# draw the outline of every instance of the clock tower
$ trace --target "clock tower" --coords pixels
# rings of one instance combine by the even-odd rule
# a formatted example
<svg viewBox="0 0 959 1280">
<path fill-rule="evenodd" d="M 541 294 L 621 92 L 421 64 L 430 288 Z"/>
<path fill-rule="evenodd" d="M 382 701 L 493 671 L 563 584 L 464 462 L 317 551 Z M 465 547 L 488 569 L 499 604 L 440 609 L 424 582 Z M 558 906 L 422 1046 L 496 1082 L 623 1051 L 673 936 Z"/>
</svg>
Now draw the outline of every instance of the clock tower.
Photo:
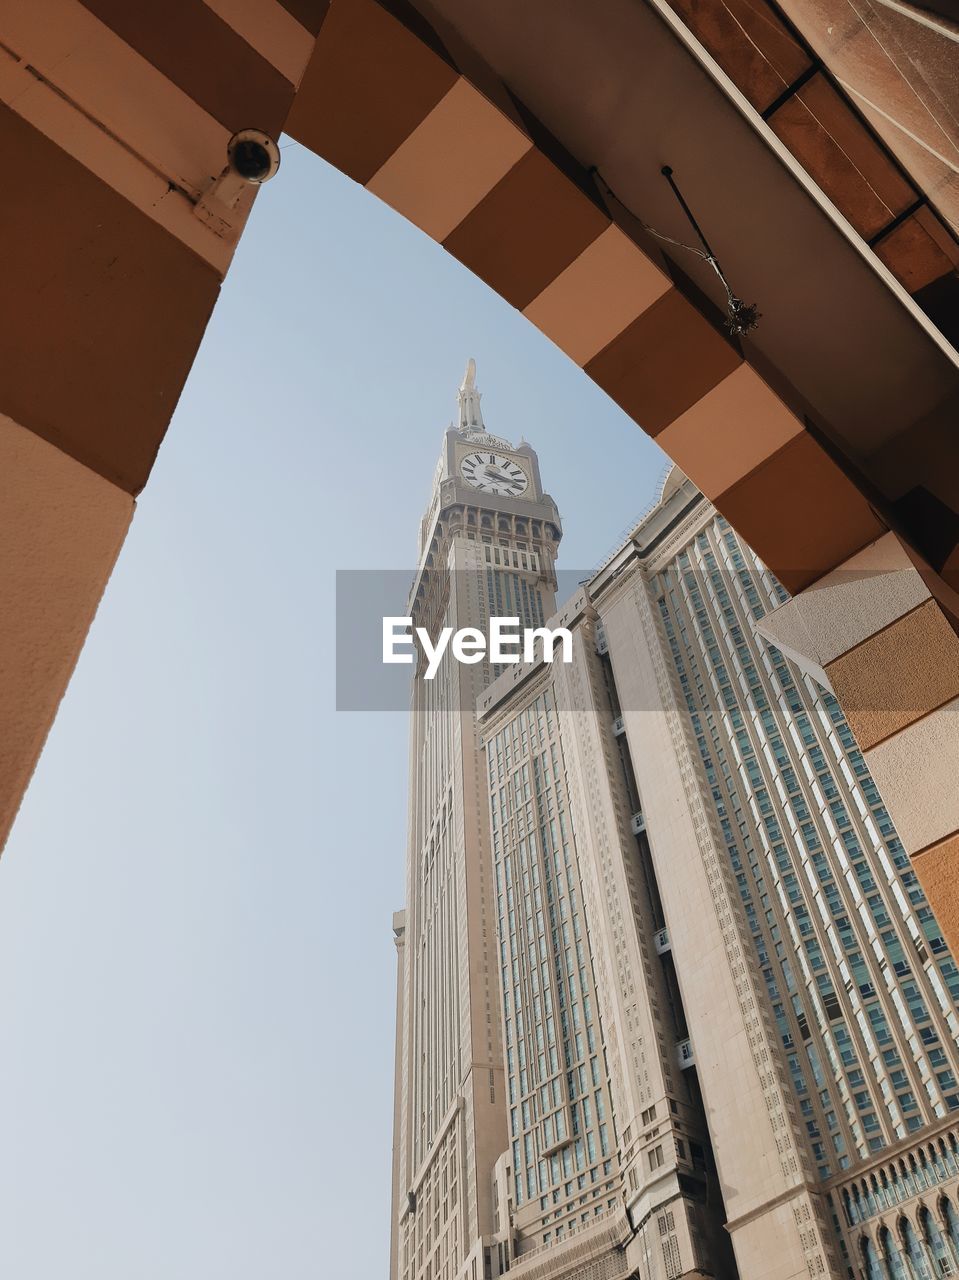
<svg viewBox="0 0 959 1280">
<path fill-rule="evenodd" d="M 474 360 L 470 359 L 457 397 L 458 423 L 447 430 L 435 473 L 432 497 L 420 529 L 418 571 L 411 596 L 411 613 L 419 614 L 418 625 L 431 626 L 439 620 L 436 608 L 428 606 L 439 576 L 441 586 L 453 568 L 483 575 L 488 592 L 483 610 L 459 624 L 484 628 L 489 616 L 519 616 L 521 625 L 540 625 L 555 610 L 555 557 L 562 534 L 559 514 L 553 499 L 543 492 L 536 452 L 522 439 L 517 446 L 487 430 L 482 414 Z"/>
<path fill-rule="evenodd" d="M 394 922 L 399 958 L 391 1280 L 453 1280 L 500 1275 L 493 1168 L 509 1146 L 503 1048 L 500 1027 L 500 971 L 485 770 L 475 713 L 478 696 L 500 671 L 485 659 L 473 665 L 445 660 L 431 681 L 419 665 L 412 684 L 406 907 Z M 441 627 L 488 629 L 489 617 L 517 617 L 521 627 L 542 626 L 555 610 L 555 558 L 562 531 L 556 504 L 543 490 L 535 450 L 490 433 L 484 423 L 471 359 L 457 397 L 458 419 L 444 435 L 429 505 L 420 527 L 418 566 L 406 612 L 435 638 Z"/>
</svg>

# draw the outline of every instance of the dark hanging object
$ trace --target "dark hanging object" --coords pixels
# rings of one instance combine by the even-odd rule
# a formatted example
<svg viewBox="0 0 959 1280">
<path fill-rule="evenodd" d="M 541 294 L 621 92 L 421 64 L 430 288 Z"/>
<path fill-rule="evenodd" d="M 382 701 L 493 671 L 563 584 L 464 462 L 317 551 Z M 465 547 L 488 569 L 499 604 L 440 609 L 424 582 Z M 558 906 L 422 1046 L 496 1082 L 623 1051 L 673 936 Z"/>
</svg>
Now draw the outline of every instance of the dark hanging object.
<svg viewBox="0 0 959 1280">
<path fill-rule="evenodd" d="M 743 336 L 758 327 L 758 323 L 761 316 L 756 304 L 747 304 L 733 292 L 717 259 L 673 177 L 673 172 L 671 166 L 665 166 L 661 169 L 702 246 L 702 257 L 714 270 L 723 284 L 727 297 L 727 316 L 724 322 L 726 328 L 734 336 Z M 660 235 L 651 228 L 646 228 L 663 240 L 669 238 Z M 692 246 L 681 246 L 698 253 Z"/>
</svg>

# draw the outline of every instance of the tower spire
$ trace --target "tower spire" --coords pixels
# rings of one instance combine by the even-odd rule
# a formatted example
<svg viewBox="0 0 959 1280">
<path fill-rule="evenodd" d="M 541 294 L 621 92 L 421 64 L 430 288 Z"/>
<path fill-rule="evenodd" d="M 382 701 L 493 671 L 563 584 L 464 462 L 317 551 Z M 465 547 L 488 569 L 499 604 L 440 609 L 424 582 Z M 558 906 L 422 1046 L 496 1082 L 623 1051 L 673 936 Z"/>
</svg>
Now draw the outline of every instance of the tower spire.
<svg viewBox="0 0 959 1280">
<path fill-rule="evenodd" d="M 486 429 L 483 420 L 480 402 L 482 396 L 475 386 L 476 368 L 475 360 L 471 357 L 468 362 L 462 383 L 458 392 L 459 420 L 459 430 L 467 434 L 476 432 L 485 433 Z"/>
</svg>

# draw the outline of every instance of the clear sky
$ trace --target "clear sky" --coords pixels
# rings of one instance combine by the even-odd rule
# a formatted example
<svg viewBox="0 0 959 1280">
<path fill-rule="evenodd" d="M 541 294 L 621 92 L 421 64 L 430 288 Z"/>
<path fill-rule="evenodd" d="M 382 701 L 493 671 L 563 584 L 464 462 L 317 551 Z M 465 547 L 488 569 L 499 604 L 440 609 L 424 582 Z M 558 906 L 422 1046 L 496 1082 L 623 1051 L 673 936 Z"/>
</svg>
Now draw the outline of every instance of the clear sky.
<svg viewBox="0 0 959 1280">
<path fill-rule="evenodd" d="M 475 356 L 488 429 L 533 444 L 566 526 L 561 565 L 591 570 L 653 495 L 665 460 L 653 444 L 543 336 L 417 230 L 299 146 L 286 145 L 280 175 L 262 192 L 0 867 L 0 1274 L 19 1280 L 380 1280 L 387 1272 L 395 964 L 389 918 L 402 903 L 406 812 L 406 715 L 334 712 L 333 583 L 337 568 L 414 568 L 417 529 L 467 356 Z"/>
</svg>

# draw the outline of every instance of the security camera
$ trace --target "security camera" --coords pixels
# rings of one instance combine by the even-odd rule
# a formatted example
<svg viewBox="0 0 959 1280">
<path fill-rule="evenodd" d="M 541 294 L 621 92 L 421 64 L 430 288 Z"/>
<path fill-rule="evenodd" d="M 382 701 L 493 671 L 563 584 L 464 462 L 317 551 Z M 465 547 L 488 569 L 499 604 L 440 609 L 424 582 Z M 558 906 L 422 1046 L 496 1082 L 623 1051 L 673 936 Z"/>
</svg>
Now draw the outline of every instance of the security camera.
<svg viewBox="0 0 959 1280">
<path fill-rule="evenodd" d="M 249 189 L 258 187 L 276 175 L 280 165 L 280 151 L 276 141 L 263 131 L 256 129 L 244 129 L 234 134 L 227 145 L 227 164 L 220 174 L 202 194 L 193 211 L 219 235 L 228 239 L 234 234 L 237 217 L 242 218 L 248 210 L 253 194 Z M 242 200 L 244 193 L 249 193 L 249 199 Z"/>
<path fill-rule="evenodd" d="M 233 135 L 227 147 L 228 166 L 245 184 L 260 185 L 274 177 L 280 166 L 280 152 L 277 143 L 263 131 L 255 129 L 244 129 Z"/>
</svg>

